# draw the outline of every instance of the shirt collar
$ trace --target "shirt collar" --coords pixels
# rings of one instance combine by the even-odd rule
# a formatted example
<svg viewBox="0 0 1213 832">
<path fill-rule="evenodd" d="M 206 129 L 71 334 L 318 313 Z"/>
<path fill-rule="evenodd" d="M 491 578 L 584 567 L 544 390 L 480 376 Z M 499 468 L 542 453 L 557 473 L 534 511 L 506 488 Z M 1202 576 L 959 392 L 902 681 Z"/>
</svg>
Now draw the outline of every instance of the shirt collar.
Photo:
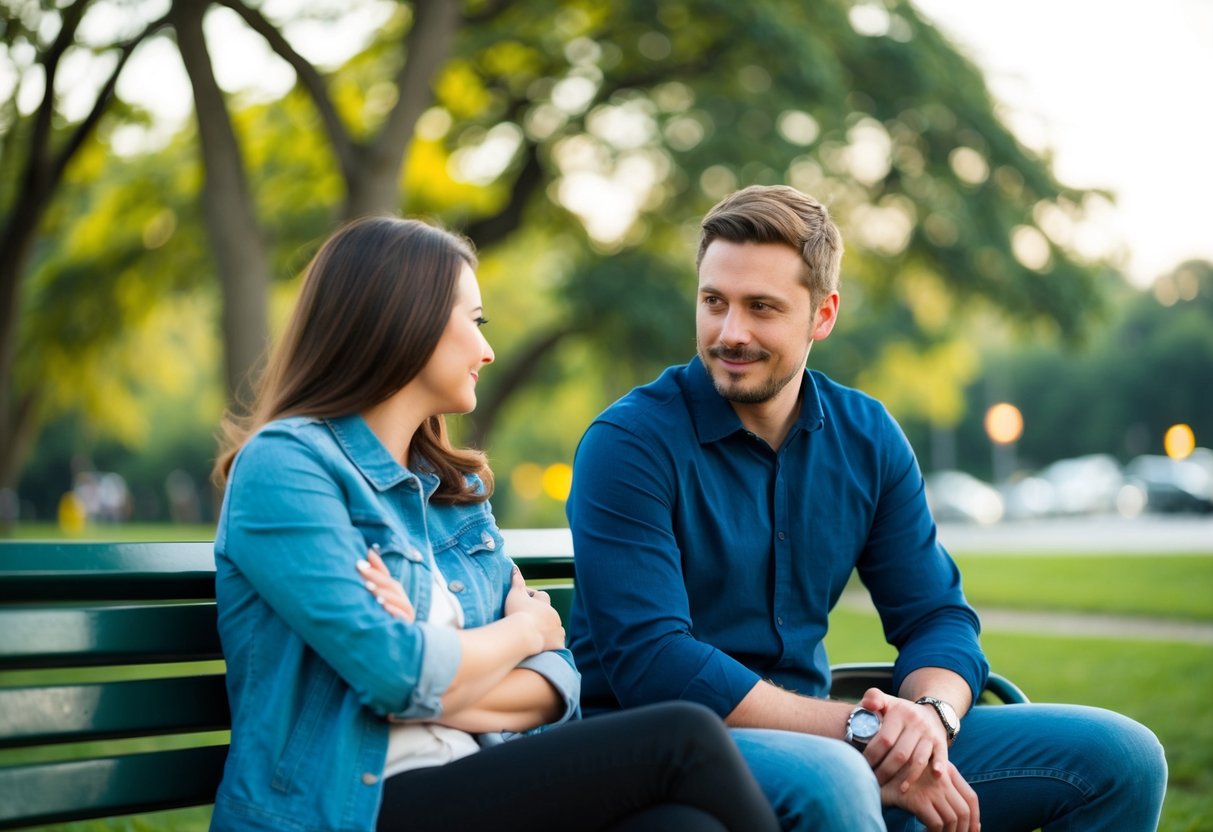
<svg viewBox="0 0 1213 832">
<path fill-rule="evenodd" d="M 400 464 L 388 451 L 360 414 L 357 413 L 324 420 L 348 458 L 377 490 L 384 491 L 406 480 L 417 480 L 419 486 L 427 495 L 432 493 L 438 485 L 438 477 L 428 473 L 417 474 Z"/>
<path fill-rule="evenodd" d="M 697 354 L 687 365 L 684 390 L 690 405 L 691 417 L 701 444 L 716 442 L 738 431 L 746 430 L 731 404 L 717 391 L 709 373 Z M 801 407 L 799 416 L 788 434 L 788 439 L 800 430 L 813 431 L 821 428 L 824 424 L 824 413 L 813 374 L 806 369 L 801 387 Z"/>
</svg>

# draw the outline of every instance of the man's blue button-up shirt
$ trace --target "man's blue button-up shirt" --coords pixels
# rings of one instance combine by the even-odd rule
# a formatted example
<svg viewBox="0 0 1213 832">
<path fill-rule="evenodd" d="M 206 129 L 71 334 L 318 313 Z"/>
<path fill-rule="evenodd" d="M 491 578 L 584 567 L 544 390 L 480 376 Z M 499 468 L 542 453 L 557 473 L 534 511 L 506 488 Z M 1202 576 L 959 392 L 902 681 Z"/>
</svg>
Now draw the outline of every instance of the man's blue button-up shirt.
<svg viewBox="0 0 1213 832">
<path fill-rule="evenodd" d="M 894 685 L 920 666 L 944 667 L 962 675 L 978 696 L 989 669 L 978 642 L 979 620 L 962 595 L 959 571 L 938 541 L 917 462 L 903 433 L 879 401 L 806 370 L 799 417 L 777 451 L 745 428 L 729 402 L 719 395 L 698 357 L 622 397 L 591 424 L 578 448 L 567 511 L 574 542 L 577 592 L 569 622 L 570 645 L 582 674 L 582 704 L 588 709 L 630 707 L 663 700 L 691 699 L 726 716 L 761 678 L 811 697 L 829 694 L 829 665 L 823 643 L 830 613 L 855 569 L 872 596 L 889 642 L 898 649 Z"/>
</svg>

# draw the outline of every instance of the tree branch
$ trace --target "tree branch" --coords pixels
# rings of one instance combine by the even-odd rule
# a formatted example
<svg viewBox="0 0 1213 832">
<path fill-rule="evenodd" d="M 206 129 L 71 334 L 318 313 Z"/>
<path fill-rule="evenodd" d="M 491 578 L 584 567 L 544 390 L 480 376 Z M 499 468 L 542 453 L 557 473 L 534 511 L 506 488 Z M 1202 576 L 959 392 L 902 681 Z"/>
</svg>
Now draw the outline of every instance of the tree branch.
<svg viewBox="0 0 1213 832">
<path fill-rule="evenodd" d="M 418 0 L 414 5 L 414 20 L 405 40 L 406 59 L 396 78 L 397 100 L 374 142 L 372 152 L 374 156 L 390 155 L 400 158 L 410 142 L 417 119 L 433 100 L 432 81 L 449 56 L 454 38 L 460 23 L 458 4 L 447 0 Z"/>
<path fill-rule="evenodd" d="M 117 63 L 99 92 L 92 108 L 88 114 L 70 134 L 61 151 L 51 165 L 51 173 L 50 185 L 52 191 L 63 175 L 70 161 L 82 146 L 103 115 L 113 96 L 118 78 L 135 49 L 145 40 L 169 24 L 167 15 L 151 23 L 140 33 L 119 46 L 119 57 Z"/>
<path fill-rule="evenodd" d="M 344 125 L 329 95 L 326 80 L 316 68 L 293 48 L 276 26 L 255 9 L 240 0 L 216 0 L 221 4 L 236 12 L 251 28 L 265 39 L 273 51 L 289 64 L 296 73 L 297 80 L 312 100 L 319 114 L 326 133 L 344 176 L 348 182 L 354 176 L 357 167 L 358 145 Z"/>
<path fill-rule="evenodd" d="M 494 375 L 495 383 L 479 397 L 478 407 L 472 416 L 470 446 L 480 448 L 486 447 L 486 441 L 500 415 L 500 411 L 506 401 L 536 373 L 543 358 L 563 340 L 582 330 L 575 326 L 564 326 L 541 334 L 524 347 L 516 356 L 513 362 L 501 372 Z"/>
</svg>

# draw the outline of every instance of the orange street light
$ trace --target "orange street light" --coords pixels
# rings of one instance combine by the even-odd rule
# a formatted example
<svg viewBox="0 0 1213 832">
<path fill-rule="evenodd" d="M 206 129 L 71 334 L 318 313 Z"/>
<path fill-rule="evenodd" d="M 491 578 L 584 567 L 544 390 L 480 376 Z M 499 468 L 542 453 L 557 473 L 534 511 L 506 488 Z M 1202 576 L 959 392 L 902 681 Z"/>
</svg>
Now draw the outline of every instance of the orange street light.
<svg viewBox="0 0 1213 832">
<path fill-rule="evenodd" d="M 1180 423 L 1172 426 L 1167 430 L 1164 439 L 1164 448 L 1167 456 L 1175 460 L 1184 460 L 1192 454 L 1196 445 L 1194 433 L 1189 425 Z"/>
<path fill-rule="evenodd" d="M 1014 443 L 1022 436 L 1024 424 L 1020 410 L 1010 403 L 1002 402 L 993 405 L 987 410 L 984 421 L 985 430 L 992 441 L 999 445 L 1008 445 Z"/>
</svg>

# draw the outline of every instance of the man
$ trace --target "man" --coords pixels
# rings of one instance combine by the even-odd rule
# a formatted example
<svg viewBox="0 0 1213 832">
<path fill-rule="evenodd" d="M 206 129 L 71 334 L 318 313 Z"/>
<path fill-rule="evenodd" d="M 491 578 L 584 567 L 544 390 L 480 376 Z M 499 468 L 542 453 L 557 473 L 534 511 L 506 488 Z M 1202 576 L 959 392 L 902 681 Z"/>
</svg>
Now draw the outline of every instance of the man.
<svg viewBox="0 0 1213 832">
<path fill-rule="evenodd" d="M 569 626 L 571 646 L 583 676 L 583 707 L 590 712 L 681 698 L 706 704 L 724 719 L 787 829 L 916 829 L 915 818 L 931 830 L 1017 829 L 1154 830 L 1165 788 L 1166 768 L 1161 747 L 1149 730 L 1117 714 L 1078 706 L 1027 705 L 970 709 L 984 685 L 989 668 L 978 642 L 979 620 L 962 595 L 959 571 L 937 540 L 918 465 L 903 433 L 878 401 L 805 369 L 812 344 L 829 336 L 838 316 L 842 240 L 823 205 L 790 187 L 750 187 L 725 198 L 704 218 L 698 257 L 697 357 L 620 399 L 591 424 L 578 449 L 568 510 L 579 580 Z M 870 689 L 857 707 L 828 699 L 829 673 L 823 642 L 830 611 L 856 567 L 880 614 L 887 639 L 897 648 L 893 696 Z"/>
</svg>

